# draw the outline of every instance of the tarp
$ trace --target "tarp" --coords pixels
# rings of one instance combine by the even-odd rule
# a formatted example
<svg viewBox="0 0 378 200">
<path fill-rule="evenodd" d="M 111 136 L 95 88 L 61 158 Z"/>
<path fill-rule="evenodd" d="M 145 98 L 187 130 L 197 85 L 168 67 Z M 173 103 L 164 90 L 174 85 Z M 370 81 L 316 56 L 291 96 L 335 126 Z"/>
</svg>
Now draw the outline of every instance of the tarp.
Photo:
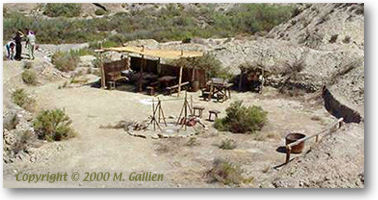
<svg viewBox="0 0 378 200">
<path fill-rule="evenodd" d="M 199 51 L 181 51 L 177 50 L 159 49 L 150 49 L 141 47 L 131 46 L 127 46 L 125 47 L 118 47 L 104 48 L 100 50 L 103 51 L 110 51 L 123 52 L 134 53 L 147 56 L 156 57 L 166 59 L 176 59 L 192 57 L 199 57 L 203 56 L 203 53 Z"/>
</svg>

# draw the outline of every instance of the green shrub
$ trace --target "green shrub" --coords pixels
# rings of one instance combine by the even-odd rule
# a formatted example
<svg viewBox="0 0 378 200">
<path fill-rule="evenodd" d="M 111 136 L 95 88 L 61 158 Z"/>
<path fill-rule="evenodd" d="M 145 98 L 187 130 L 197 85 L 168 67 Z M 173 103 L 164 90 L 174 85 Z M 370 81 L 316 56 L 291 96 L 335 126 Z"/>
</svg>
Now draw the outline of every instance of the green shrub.
<svg viewBox="0 0 378 200">
<path fill-rule="evenodd" d="M 43 14 L 48 16 L 51 17 L 76 17 L 80 15 L 81 11 L 81 4 L 67 3 L 48 3 L 44 8 Z"/>
<path fill-rule="evenodd" d="M 28 111 L 33 112 L 35 109 L 36 103 L 35 99 L 31 98 L 25 91 L 24 89 L 18 89 L 14 91 L 11 96 L 12 100 L 14 103 Z"/>
<path fill-rule="evenodd" d="M 130 13 L 120 13 L 110 16 L 105 15 L 101 18 L 85 19 L 77 19 L 73 20 L 66 17 L 77 16 L 80 14 L 80 4 L 47 4 L 44 11 L 46 15 L 54 17 L 59 16 L 64 16 L 64 17 L 50 18 L 30 16 L 25 16 L 20 13 L 11 13 L 7 12 L 3 19 L 4 41 L 10 39 L 14 33 L 19 29 L 23 30 L 27 28 L 34 30 L 38 33 L 38 42 L 54 44 L 63 43 L 75 43 L 93 41 L 99 41 L 105 38 L 120 44 L 130 40 L 141 39 L 154 39 L 158 41 L 166 41 L 177 40 L 182 41 L 188 38 L 201 37 L 201 38 L 218 37 L 230 37 L 242 34 L 253 34 L 264 31 L 267 32 L 275 26 L 283 22 L 288 21 L 295 10 L 293 6 L 288 6 L 273 4 L 240 4 L 227 11 L 220 12 L 215 10 L 215 6 L 211 4 L 204 4 L 198 9 L 182 9 L 182 6 L 169 5 L 165 8 L 133 11 Z M 197 21 L 201 18 L 208 22 L 205 28 Z M 113 30 L 117 32 L 116 36 L 110 33 Z"/>
<path fill-rule="evenodd" d="M 40 139 L 43 139 L 49 141 L 59 141 L 71 138 L 75 136 L 76 135 L 74 131 L 71 126 L 72 120 L 65 114 L 64 110 L 58 109 L 54 109 L 56 110 L 45 110 L 40 112 L 34 121 L 33 124 L 35 131 Z"/>
<path fill-rule="evenodd" d="M 206 172 L 206 175 L 210 178 L 210 182 L 219 182 L 224 184 L 225 185 L 237 186 L 244 182 L 250 181 L 252 179 L 245 179 L 242 175 L 243 171 L 240 167 L 240 166 L 223 160 L 217 159 L 216 159 L 213 164 L 213 168 Z"/>
<path fill-rule="evenodd" d="M 58 70 L 65 72 L 71 71 L 75 69 L 76 69 L 77 66 L 80 60 L 79 56 L 80 55 L 75 52 L 77 51 L 72 51 L 67 52 L 59 51 L 55 52 L 52 57 L 52 62 Z"/>
<path fill-rule="evenodd" d="M 95 11 L 95 15 L 102 16 L 100 15 L 105 15 L 107 12 L 105 10 L 101 9 L 96 9 Z"/>
<path fill-rule="evenodd" d="M 206 70 L 207 72 L 208 77 L 216 77 L 229 79 L 232 75 L 224 68 L 221 65 L 220 61 L 210 54 L 205 54 L 204 56 L 200 57 L 186 58 L 182 58 L 175 60 L 171 62 L 172 65 L 181 66 L 183 66 L 189 68 L 197 68 Z"/>
<path fill-rule="evenodd" d="M 265 124 L 267 120 L 267 112 L 262 109 L 261 107 L 257 106 L 248 107 L 242 106 L 242 101 L 237 101 L 232 103 L 226 110 L 226 118 L 218 119 L 214 125 L 215 128 L 222 131 L 230 131 L 234 133 L 239 133 L 254 132 L 260 130 Z"/>
<path fill-rule="evenodd" d="M 230 150 L 235 149 L 237 145 L 235 140 L 229 139 L 224 139 L 226 140 L 222 140 L 221 145 L 220 143 L 219 148 L 226 150 Z"/>
<path fill-rule="evenodd" d="M 35 71 L 31 69 L 26 69 L 26 71 L 25 69 L 21 75 L 23 82 L 29 85 L 37 85 L 38 81 L 37 80 L 37 75 Z"/>
</svg>

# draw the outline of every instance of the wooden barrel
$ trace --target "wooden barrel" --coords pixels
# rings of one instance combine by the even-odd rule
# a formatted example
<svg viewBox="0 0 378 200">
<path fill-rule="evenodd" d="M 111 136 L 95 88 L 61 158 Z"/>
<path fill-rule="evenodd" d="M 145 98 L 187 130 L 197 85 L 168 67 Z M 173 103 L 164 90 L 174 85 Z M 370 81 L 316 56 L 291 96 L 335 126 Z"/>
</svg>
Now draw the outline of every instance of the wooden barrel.
<svg viewBox="0 0 378 200">
<path fill-rule="evenodd" d="M 301 133 L 289 133 L 285 138 L 286 142 L 286 146 L 287 145 L 305 137 L 307 136 Z M 305 143 L 304 144 L 304 141 L 298 144 L 291 147 L 291 153 L 301 153 L 303 151 Z"/>
<path fill-rule="evenodd" d="M 192 81 L 191 86 L 191 91 L 193 92 L 197 92 L 199 89 L 199 81 L 195 80 L 196 81 Z"/>
</svg>

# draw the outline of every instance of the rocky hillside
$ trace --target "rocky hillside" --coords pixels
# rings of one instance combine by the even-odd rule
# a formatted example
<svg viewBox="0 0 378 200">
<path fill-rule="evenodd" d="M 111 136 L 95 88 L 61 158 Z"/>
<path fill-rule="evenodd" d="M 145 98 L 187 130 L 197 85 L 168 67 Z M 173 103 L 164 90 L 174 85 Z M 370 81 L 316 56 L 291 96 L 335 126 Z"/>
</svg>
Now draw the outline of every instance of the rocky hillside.
<svg viewBox="0 0 378 200">
<path fill-rule="evenodd" d="M 364 9 L 363 4 L 306 4 L 297 7 L 297 15 L 287 22 L 280 25 L 271 30 L 268 36 L 277 39 L 291 41 L 297 44 L 303 44 L 314 48 L 330 50 L 340 48 L 358 48 L 363 49 L 364 45 Z"/>
</svg>

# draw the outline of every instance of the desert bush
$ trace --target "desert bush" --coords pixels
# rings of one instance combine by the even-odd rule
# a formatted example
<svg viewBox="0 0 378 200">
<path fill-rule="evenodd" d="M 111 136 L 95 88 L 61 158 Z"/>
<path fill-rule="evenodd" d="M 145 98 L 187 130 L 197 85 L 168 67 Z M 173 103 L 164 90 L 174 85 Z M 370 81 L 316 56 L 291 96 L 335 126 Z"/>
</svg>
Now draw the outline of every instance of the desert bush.
<svg viewBox="0 0 378 200">
<path fill-rule="evenodd" d="M 95 15 L 102 16 L 100 15 L 105 15 L 107 12 L 105 10 L 101 9 L 96 9 L 95 11 Z"/>
<path fill-rule="evenodd" d="M 234 133 L 239 133 L 254 132 L 260 130 L 265 124 L 267 120 L 267 112 L 262 109 L 261 107 L 257 106 L 248 107 L 242 106 L 242 101 L 236 101 L 232 103 L 226 110 L 226 114 L 227 114 L 225 118 L 217 119 L 215 122 L 214 127 L 219 130 L 224 131 L 230 131 Z"/>
<path fill-rule="evenodd" d="M 43 12 L 43 14 L 48 16 L 51 17 L 76 17 L 80 15 L 81 11 L 81 4 L 69 3 L 49 3 L 45 5 Z"/>
<path fill-rule="evenodd" d="M 182 40 L 182 43 L 190 43 L 191 42 L 191 38 L 186 38 Z"/>
<path fill-rule="evenodd" d="M 37 75 L 35 71 L 31 69 L 26 69 L 26 71 L 25 69 L 21 75 L 21 77 L 24 83 L 30 85 L 37 85 L 38 81 L 37 80 Z"/>
<path fill-rule="evenodd" d="M 306 46 L 310 48 L 316 49 L 317 48 L 321 45 L 323 38 L 323 36 L 317 32 L 309 31 L 309 29 L 307 28 L 304 33 L 300 35 L 300 40 L 298 41 L 300 44 L 304 44 Z"/>
<path fill-rule="evenodd" d="M 33 112 L 35 109 L 36 103 L 35 99 L 29 96 L 24 89 L 18 89 L 14 91 L 11 96 L 12 100 L 14 103 L 28 111 Z"/>
<path fill-rule="evenodd" d="M 109 32 L 114 31 L 121 33 L 117 40 L 121 39 L 123 43 L 130 40 L 151 38 L 159 41 L 182 40 L 189 38 L 199 37 L 203 38 L 216 37 L 231 37 L 241 34 L 252 34 L 263 31 L 269 32 L 270 29 L 279 24 L 288 20 L 295 11 L 293 6 L 274 5 L 264 4 L 241 4 L 228 11 L 219 12 L 215 11 L 215 7 L 210 4 L 203 5 L 201 9 L 183 9 L 181 5 L 176 6 L 173 4 L 161 9 L 140 10 L 129 13 L 120 13 L 110 16 L 105 15 L 101 18 L 85 19 L 70 19 L 66 18 L 80 15 L 80 4 L 48 4 L 44 9 L 45 14 L 54 18 L 26 16 L 20 13 L 9 13 L 8 11 L 3 20 L 4 40 L 8 39 L 19 29 L 23 30 L 29 28 L 38 32 L 38 41 L 42 43 L 75 43 L 102 40 L 106 38 L 119 44 L 120 42 L 115 40 L 114 35 Z M 202 28 L 199 18 L 201 18 L 208 22 L 206 28 Z"/>
<path fill-rule="evenodd" d="M 350 43 L 351 37 L 349 36 L 345 36 L 344 40 L 343 38 L 343 43 L 347 44 Z"/>
<path fill-rule="evenodd" d="M 213 56 L 212 54 L 205 54 L 204 56 L 200 57 L 186 58 L 182 58 L 172 61 L 170 64 L 178 66 L 183 66 L 189 68 L 196 68 L 203 69 L 207 71 L 207 76 L 210 77 L 217 77 L 229 79 L 232 75 L 226 69 L 222 67 L 220 61 Z"/>
<path fill-rule="evenodd" d="M 58 70 L 65 72 L 71 71 L 75 69 L 77 66 L 80 60 L 79 56 L 76 52 L 71 50 L 72 51 L 67 52 L 59 51 L 55 52 L 52 57 L 52 62 Z"/>
<path fill-rule="evenodd" d="M 235 140 L 229 139 L 224 139 L 226 140 L 222 140 L 221 145 L 220 143 L 219 148 L 226 150 L 230 150 L 235 149 L 237 145 Z"/>
<path fill-rule="evenodd" d="M 64 110 L 58 109 L 54 109 L 56 110 L 45 110 L 40 112 L 37 116 L 33 123 L 33 124 L 35 131 L 40 139 L 43 139 L 49 141 L 59 141 L 71 138 L 75 136 L 76 135 L 74 131 L 71 126 L 72 120 L 65 114 Z"/>
<path fill-rule="evenodd" d="M 222 183 L 226 185 L 235 186 L 237 186 L 244 182 L 248 182 L 252 181 L 252 178 L 246 179 L 242 176 L 243 171 L 240 167 L 240 166 L 221 159 L 216 159 L 213 164 L 213 168 L 206 172 L 206 176 L 210 178 L 210 182 L 218 182 Z"/>
<path fill-rule="evenodd" d="M 332 35 L 329 41 L 329 43 L 335 43 L 337 41 L 338 35 L 339 34 L 334 34 L 336 35 Z"/>
</svg>

